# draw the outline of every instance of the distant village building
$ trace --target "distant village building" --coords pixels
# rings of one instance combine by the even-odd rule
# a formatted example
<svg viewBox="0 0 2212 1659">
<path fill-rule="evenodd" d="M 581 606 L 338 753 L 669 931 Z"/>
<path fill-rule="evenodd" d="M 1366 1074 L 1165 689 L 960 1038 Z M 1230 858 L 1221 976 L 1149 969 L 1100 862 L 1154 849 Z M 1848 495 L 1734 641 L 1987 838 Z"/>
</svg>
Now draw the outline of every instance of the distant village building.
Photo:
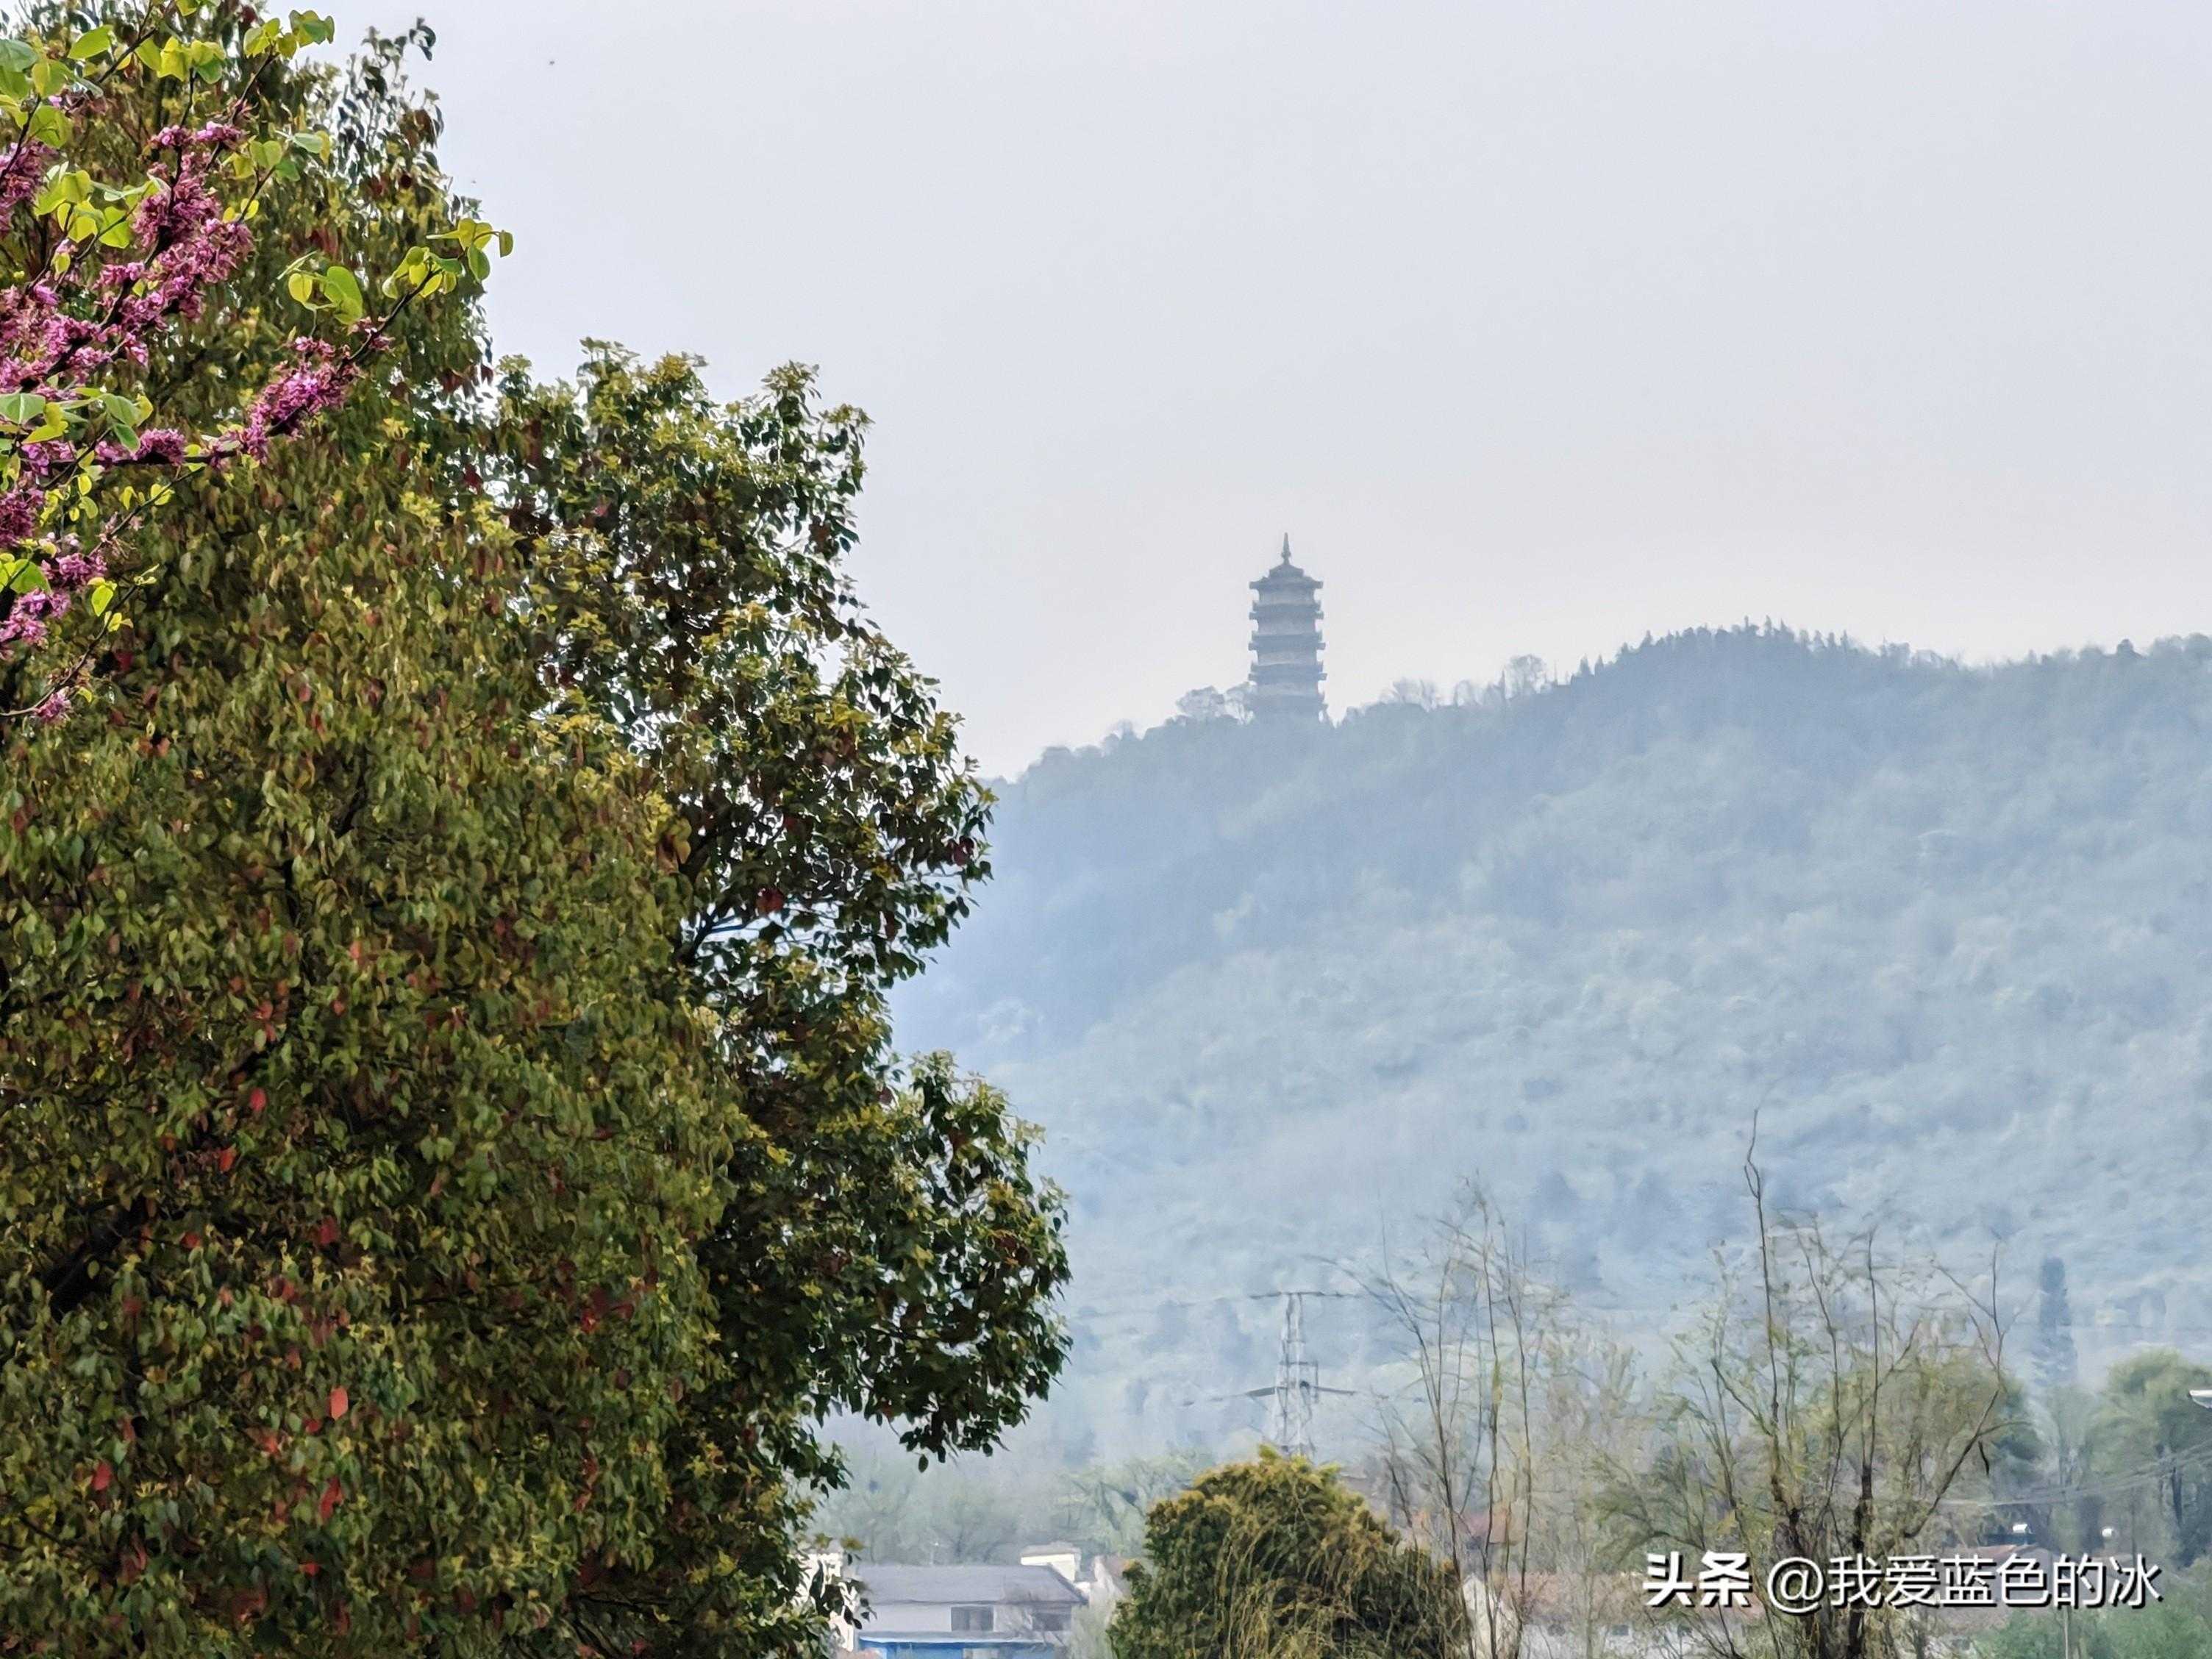
<svg viewBox="0 0 2212 1659">
<path fill-rule="evenodd" d="M 1122 1590 L 1121 1563 L 1101 1555 L 1088 1578 L 1081 1575 L 1082 1553 L 1073 1545 L 1052 1544 L 1026 1551 L 1019 1565 L 853 1564 L 846 1572 L 866 1596 L 868 1610 L 850 1640 L 862 1659 L 1055 1659 L 1065 1651 L 1077 1613 L 1089 1606 L 1109 1607 Z"/>
<path fill-rule="evenodd" d="M 1314 723 L 1323 718 L 1326 710 L 1320 683 L 1326 678 L 1320 659 L 1323 641 L 1319 629 L 1321 609 L 1316 595 L 1322 585 L 1291 563 L 1289 537 L 1285 535 L 1280 562 L 1250 586 L 1256 597 L 1249 612 L 1255 627 L 1251 641 L 1253 664 L 1246 699 L 1255 720 Z"/>
</svg>

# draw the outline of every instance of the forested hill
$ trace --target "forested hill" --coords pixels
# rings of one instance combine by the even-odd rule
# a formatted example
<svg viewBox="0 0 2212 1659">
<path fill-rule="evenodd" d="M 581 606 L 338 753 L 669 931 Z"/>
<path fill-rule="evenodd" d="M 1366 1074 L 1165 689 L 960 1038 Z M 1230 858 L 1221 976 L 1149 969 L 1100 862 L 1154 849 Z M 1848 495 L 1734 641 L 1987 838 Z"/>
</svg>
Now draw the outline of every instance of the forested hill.
<svg viewBox="0 0 2212 1659">
<path fill-rule="evenodd" d="M 1146 1303 L 1292 1282 L 1479 1174 L 1513 1205 L 1596 1304 L 1648 1309 L 1741 1219 L 1739 1167 L 1751 1118 L 1786 1198 L 1864 1214 L 1879 1205 L 1980 1251 L 2000 1233 L 2023 1281 L 2046 1250 L 2066 1257 L 2077 1319 L 2105 1321 L 2104 1347 L 2154 1334 L 2212 1349 L 2212 1211 L 2203 1186 L 2212 1115 L 2212 641 L 2199 638 L 1981 669 L 1759 628 L 1651 641 L 1553 689 L 1468 708 L 1382 704 L 1309 732 L 1180 721 L 1097 750 L 1054 752 L 1000 792 L 992 883 L 975 919 L 899 1006 L 903 1045 L 948 1048 L 1004 1084 L 1050 1136 L 1049 1164 L 1076 1197 L 1079 1307 L 1086 1306 L 1082 1386 L 1139 1404 L 1184 1352 L 1210 1352 L 1200 1370 L 1267 1363 L 1263 1309 L 1191 1342 L 1184 1312 Z"/>
</svg>

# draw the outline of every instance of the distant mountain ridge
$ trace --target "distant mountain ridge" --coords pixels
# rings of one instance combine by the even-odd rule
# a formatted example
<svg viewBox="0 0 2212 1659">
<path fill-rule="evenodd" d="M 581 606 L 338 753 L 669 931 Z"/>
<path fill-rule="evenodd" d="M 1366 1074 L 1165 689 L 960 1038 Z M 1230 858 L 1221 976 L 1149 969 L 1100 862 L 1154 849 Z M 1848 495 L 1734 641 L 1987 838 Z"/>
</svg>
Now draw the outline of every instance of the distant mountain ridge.
<svg viewBox="0 0 2212 1659">
<path fill-rule="evenodd" d="M 2203 636 L 1979 668 L 1763 627 L 1651 640 L 1553 689 L 1487 708 L 1372 707 L 1310 732 L 1182 720 L 1102 750 L 1052 753 L 1000 791 L 992 884 L 970 924 L 896 1006 L 903 1046 L 949 1048 L 1003 1085 L 1049 1134 L 1048 1164 L 1075 1194 L 1081 1342 L 1073 1390 L 1092 1413 L 1158 1418 L 1161 1400 L 1266 1368 L 1267 1313 L 1157 1304 L 1289 1283 L 1480 1175 L 1528 1222 L 1594 1304 L 1654 1321 L 1711 1242 L 1741 1226 L 1739 1163 L 1752 1114 L 1784 1198 L 1866 1216 L 1885 1207 L 1968 1249 L 2006 1236 L 2021 1284 L 2045 1250 L 2066 1257 L 2085 1354 L 2155 1337 L 2212 1352 L 2212 1211 L 2203 1185 L 2212 1121 L 2212 647 Z"/>
</svg>

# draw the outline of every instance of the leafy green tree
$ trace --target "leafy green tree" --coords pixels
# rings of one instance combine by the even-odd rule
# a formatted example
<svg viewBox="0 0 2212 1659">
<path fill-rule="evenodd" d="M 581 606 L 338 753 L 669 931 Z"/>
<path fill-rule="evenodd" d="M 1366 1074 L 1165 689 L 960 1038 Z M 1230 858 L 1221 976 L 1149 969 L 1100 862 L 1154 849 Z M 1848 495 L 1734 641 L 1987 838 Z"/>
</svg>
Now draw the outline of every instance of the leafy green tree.
<svg viewBox="0 0 2212 1659">
<path fill-rule="evenodd" d="M 626 1558 L 578 1600 L 579 1618 L 616 1644 L 646 1633 L 681 1650 L 720 1651 L 790 1599 L 800 1490 L 842 1480 L 840 1460 L 811 1425 L 838 1409 L 891 1423 L 921 1460 L 991 1446 L 1058 1371 L 1066 1344 L 1048 1304 L 1067 1274 L 1060 1202 L 1029 1170 L 1030 1133 L 996 1093 L 933 1058 L 905 1075 L 896 1066 L 884 997 L 963 916 L 988 866 L 981 842 L 987 800 L 933 687 L 869 619 L 847 574 L 864 422 L 852 410 L 820 408 L 805 371 L 782 370 L 757 397 L 724 407 L 683 358 L 642 366 L 614 347 L 594 346 L 575 386 L 539 386 L 510 364 L 498 412 L 512 520 L 532 564 L 529 619 L 568 706 L 612 721 L 681 823 L 670 854 L 681 911 L 665 941 L 675 974 L 711 1024 L 712 1085 L 735 1130 L 726 1208 L 698 1253 L 718 1301 L 720 1376 L 685 1422 L 686 1491 L 652 1558 Z M 750 1547 L 731 1571 L 732 1542 Z"/>
<path fill-rule="evenodd" d="M 554 1623 L 584 1564 L 645 1537 L 669 1499 L 664 1446 L 707 1353 L 706 1287 L 690 1250 L 718 1214 L 729 1139 L 696 1079 L 707 1037 L 670 991 L 665 948 L 678 896 L 661 856 L 668 819 L 611 732 L 550 707 L 526 639 L 508 617 L 522 574 L 505 526 L 450 488 L 466 465 L 467 386 L 485 355 L 472 307 L 414 307 L 396 323 L 389 365 L 308 434 L 217 477 L 193 474 L 145 532 L 160 583 L 102 647 L 102 706 L 66 723 L 9 727 L 0 787 L 0 1610 L 9 1643 L 70 1654 L 472 1651 Z M 149 362 L 164 406 L 200 428 L 291 358 L 295 313 L 262 301 L 297 258 L 329 238 L 388 268 L 450 215 L 424 116 L 392 94 L 389 48 L 340 82 L 329 71 L 271 64 L 261 94 L 311 125 L 355 129 L 345 159 L 270 185 L 248 263 Z M 118 82 L 117 132 L 170 125 L 193 89 L 152 77 Z M 246 26 L 236 8 L 204 19 L 214 39 Z"/>
<path fill-rule="evenodd" d="M 2139 1609 L 2117 1609 L 2095 1615 L 2076 1614 L 2071 1622 L 2071 1650 L 2060 1615 L 2046 1611 L 2018 1613 L 1975 1645 L 1977 1659 L 2200 1659 L 2212 1650 L 2212 1626 L 2194 1608 L 2164 1603 Z"/>
<path fill-rule="evenodd" d="M 1114 1618 L 1109 1634 L 1117 1659 L 1436 1659 L 1467 1651 L 1468 1620 L 1458 1587 L 1444 1565 L 1398 1538 L 1328 1471 L 1263 1449 L 1257 1461 L 1217 1469 L 1201 1477 L 1188 1493 L 1158 1504 L 1146 1522 L 1145 1561 L 1131 1569 L 1131 1591 Z"/>
<path fill-rule="evenodd" d="M 2190 1399 L 2191 1389 L 2212 1387 L 2212 1367 L 2191 1362 L 2172 1349 L 2136 1353 L 2112 1369 L 2101 1390 L 2105 1433 L 2120 1465 L 2154 1475 L 2154 1494 L 2170 1538 L 2172 1566 L 2186 1567 L 2205 1555 L 2212 1544 L 2212 1416 Z"/>
<path fill-rule="evenodd" d="M 2050 1612 L 2018 1612 L 1975 1644 L 1976 1659 L 2116 1659 L 2110 1632 L 2104 1623 L 2084 1618 L 2076 1620 L 2073 1631 L 2073 1649 L 2069 1655 L 2060 1617 Z"/>
<path fill-rule="evenodd" d="M 880 997 L 967 908 L 985 805 L 929 688 L 865 621 L 842 574 L 859 418 L 816 416 L 803 377 L 787 376 L 743 419 L 652 374 L 628 410 L 510 380 L 497 410 L 475 294 L 482 257 L 459 259 L 457 304 L 403 312 L 349 399 L 295 443 L 182 477 L 144 548 L 161 581 L 100 638 L 94 707 L 74 721 L 8 727 L 0 798 L 0 1644 L 77 1654 L 797 1652 L 819 1626 L 796 1597 L 806 1486 L 839 1474 L 811 1425 L 841 1406 L 894 1419 L 918 1455 L 988 1443 L 1058 1368 L 1063 1341 L 1047 1305 L 1066 1273 L 1057 1201 L 1028 1171 L 1029 1134 L 996 1093 L 939 1060 L 897 1066 Z M 275 64 L 257 95 L 336 141 L 330 165 L 271 182 L 240 276 L 151 356 L 147 375 L 185 429 L 209 429 L 292 358 L 293 315 L 251 301 L 346 248 L 363 270 L 399 270 L 443 228 L 477 222 L 437 168 L 438 113 L 398 74 L 416 33 L 372 45 L 349 74 Z M 125 77 L 118 132 L 167 125 L 183 89 Z M 569 474 L 577 435 L 607 447 L 597 485 Z M 199 16 L 210 40 L 250 27 L 229 5 Z"/>
</svg>

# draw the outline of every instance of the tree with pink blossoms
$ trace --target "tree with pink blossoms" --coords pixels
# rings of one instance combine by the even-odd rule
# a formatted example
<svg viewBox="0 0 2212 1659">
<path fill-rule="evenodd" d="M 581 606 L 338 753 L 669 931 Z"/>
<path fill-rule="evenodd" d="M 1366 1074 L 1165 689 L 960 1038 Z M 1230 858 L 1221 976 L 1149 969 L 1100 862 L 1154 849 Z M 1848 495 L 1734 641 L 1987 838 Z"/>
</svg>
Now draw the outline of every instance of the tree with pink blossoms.
<svg viewBox="0 0 2212 1659">
<path fill-rule="evenodd" d="M 288 127 L 266 98 L 270 76 L 334 33 L 331 22 L 310 10 L 262 20 L 247 7 L 166 0 L 130 18 L 55 37 L 0 40 L 0 215 L 21 258 L 0 290 L 0 656 L 32 690 L 0 713 L 58 721 L 89 688 L 101 652 L 133 605 L 156 595 L 161 573 L 137 534 L 189 475 L 266 459 L 270 447 L 343 400 L 407 307 L 487 273 L 492 249 L 512 246 L 506 234 L 465 217 L 411 249 L 379 283 L 376 307 L 361 276 L 335 257 L 306 254 L 285 272 L 285 289 L 305 324 L 283 368 L 222 420 L 188 427 L 164 418 L 163 403 L 177 391 L 152 372 L 170 335 L 199 319 L 247 261 L 267 189 L 329 155 L 327 135 Z M 118 153 L 116 121 L 145 106 L 147 93 L 179 118 L 131 139 L 136 169 L 125 175 L 87 161 Z"/>
</svg>

